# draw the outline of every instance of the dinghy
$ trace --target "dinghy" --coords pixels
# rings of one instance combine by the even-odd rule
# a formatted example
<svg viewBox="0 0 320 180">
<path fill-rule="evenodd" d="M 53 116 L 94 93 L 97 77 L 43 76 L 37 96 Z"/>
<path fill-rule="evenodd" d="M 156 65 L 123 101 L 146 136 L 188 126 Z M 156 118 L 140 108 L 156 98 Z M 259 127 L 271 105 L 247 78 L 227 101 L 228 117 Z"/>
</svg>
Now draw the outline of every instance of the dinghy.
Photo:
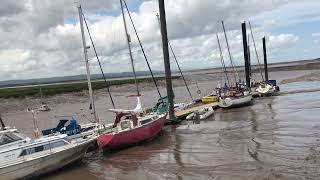
<svg viewBox="0 0 320 180">
<path fill-rule="evenodd" d="M 195 112 L 194 112 L 190 114 L 185 118 L 188 120 L 202 120 L 206 119 L 215 113 L 214 112 L 214 111 L 212 107 L 207 107 L 205 108 L 204 108 Z"/>
</svg>

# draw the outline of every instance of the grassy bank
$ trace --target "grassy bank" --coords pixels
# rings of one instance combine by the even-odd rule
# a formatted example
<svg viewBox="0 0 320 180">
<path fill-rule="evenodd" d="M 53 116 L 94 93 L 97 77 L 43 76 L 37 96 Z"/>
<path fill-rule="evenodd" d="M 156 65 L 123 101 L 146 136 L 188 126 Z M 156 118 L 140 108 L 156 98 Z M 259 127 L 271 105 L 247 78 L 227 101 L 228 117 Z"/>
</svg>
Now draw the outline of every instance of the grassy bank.
<svg viewBox="0 0 320 180">
<path fill-rule="evenodd" d="M 40 93 L 40 87 L 44 96 L 50 96 L 62 93 L 75 92 L 83 91 L 84 90 L 88 89 L 88 87 L 87 82 L 76 82 L 74 83 L 70 83 L 56 84 L 46 85 L 30 86 L 24 87 L 6 88 L 0 89 L 0 98 L 21 98 L 27 96 L 32 96 L 39 95 Z M 134 83 L 134 79 L 122 79 L 120 80 L 112 80 L 108 81 L 109 86 L 120 85 L 128 84 L 132 84 Z M 95 81 L 91 83 L 94 90 L 105 88 L 107 87 L 104 81 Z M 144 78 L 138 78 L 138 82 L 152 82 L 152 78 L 151 77 L 148 77 Z M 166 79 L 164 78 L 166 77 L 154 77 L 157 81 Z M 174 76 L 171 78 L 175 79 L 179 78 L 179 76 Z"/>
</svg>

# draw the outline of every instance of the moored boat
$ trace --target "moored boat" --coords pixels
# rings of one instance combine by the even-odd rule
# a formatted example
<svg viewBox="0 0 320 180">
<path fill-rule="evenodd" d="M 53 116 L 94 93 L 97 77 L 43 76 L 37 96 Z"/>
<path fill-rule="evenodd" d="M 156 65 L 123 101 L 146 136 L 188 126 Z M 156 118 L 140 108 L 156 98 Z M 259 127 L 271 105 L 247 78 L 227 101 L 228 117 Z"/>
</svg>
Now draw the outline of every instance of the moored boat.
<svg viewBox="0 0 320 180">
<path fill-rule="evenodd" d="M 219 94 L 219 99 L 218 106 L 222 108 L 230 108 L 246 106 L 251 104 L 253 99 L 251 93 L 244 88 L 246 87 L 241 87 L 244 85 L 238 84 L 237 83 L 235 87 L 222 88 L 217 88 L 217 94 Z"/>
<path fill-rule="evenodd" d="M 111 149 L 116 149 L 132 145 L 141 142 L 148 140 L 156 136 L 162 129 L 165 123 L 167 112 L 163 113 L 153 112 L 146 114 L 142 114 L 142 110 L 140 102 L 139 97 L 137 97 L 138 101 L 137 106 L 134 110 L 110 109 L 110 111 L 117 113 L 113 124 L 109 131 L 102 134 L 97 138 L 97 143 L 99 147 L 106 150 Z"/>
<path fill-rule="evenodd" d="M 208 107 L 204 108 L 195 112 L 194 112 L 190 114 L 185 118 L 188 120 L 202 120 L 206 119 L 214 114 L 214 111 L 212 107 Z"/>
<path fill-rule="evenodd" d="M 252 102 L 252 95 L 250 94 L 246 94 L 248 95 L 240 96 L 231 96 L 223 98 L 220 97 L 219 100 L 218 106 L 222 108 L 230 108 L 246 106 L 251 104 Z"/>
<path fill-rule="evenodd" d="M 94 136 L 76 139 L 71 141 L 67 139 L 65 134 L 49 136 L 45 136 L 35 139 L 30 138 L 18 132 L 17 129 L 9 128 L 0 131 L 0 179 L 22 179 L 36 177 L 61 168 L 72 163 L 82 159 L 96 138 Z"/>
</svg>

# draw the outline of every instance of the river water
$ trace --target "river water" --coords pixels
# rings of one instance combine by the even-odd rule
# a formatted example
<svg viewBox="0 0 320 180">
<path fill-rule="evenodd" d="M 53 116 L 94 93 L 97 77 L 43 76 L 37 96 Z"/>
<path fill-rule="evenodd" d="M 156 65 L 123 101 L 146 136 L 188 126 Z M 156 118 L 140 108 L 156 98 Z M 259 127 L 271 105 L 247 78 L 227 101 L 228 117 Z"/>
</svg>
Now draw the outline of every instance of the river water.
<svg viewBox="0 0 320 180">
<path fill-rule="evenodd" d="M 96 151 L 82 162 L 46 176 L 45 179 L 140 179 L 202 179 L 251 180 L 260 179 L 264 180 L 279 179 L 319 179 L 320 173 L 320 81 L 312 82 L 297 82 L 280 85 L 282 94 L 278 96 L 255 99 L 252 106 L 226 110 L 218 109 L 212 117 L 199 123 L 190 121 L 178 126 L 166 126 L 161 135 L 150 142 L 118 151 L 104 154 L 100 151 Z M 78 103 L 63 103 L 55 106 L 54 110 L 50 112 L 39 114 L 39 127 L 54 126 L 56 122 L 51 122 L 54 114 L 65 112 L 71 112 L 75 109 L 86 108 L 86 101 L 80 97 Z M 31 122 L 25 118 L 26 114 L 22 113 L 9 113 L 4 117 L 21 122 L 16 125 L 26 131 L 33 127 Z M 112 115 L 105 110 L 111 106 L 106 104 L 106 100 L 102 98 L 97 100 L 97 107 L 101 120 L 110 122 Z M 126 108 L 131 108 L 136 104 L 134 100 L 122 97 L 120 92 L 116 94 L 117 102 Z M 151 105 L 156 98 L 155 90 L 145 90 L 143 100 L 144 104 Z M 175 89 L 177 100 L 187 101 L 188 97 L 183 87 L 179 87 Z M 202 91 L 214 86 L 214 82 L 205 80 L 198 83 Z M 279 76 L 278 78 L 284 79 L 287 77 Z M 192 84 L 193 91 L 196 86 Z M 160 91 L 165 92 L 163 87 Z"/>
</svg>

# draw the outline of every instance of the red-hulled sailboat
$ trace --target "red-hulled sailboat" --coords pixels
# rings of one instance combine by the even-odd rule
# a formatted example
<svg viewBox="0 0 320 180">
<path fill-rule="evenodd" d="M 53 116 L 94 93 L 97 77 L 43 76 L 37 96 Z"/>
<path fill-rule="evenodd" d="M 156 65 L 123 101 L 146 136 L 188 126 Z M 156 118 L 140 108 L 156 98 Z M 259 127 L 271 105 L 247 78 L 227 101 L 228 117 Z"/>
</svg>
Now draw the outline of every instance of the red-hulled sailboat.
<svg viewBox="0 0 320 180">
<path fill-rule="evenodd" d="M 146 114 L 142 113 L 141 103 L 139 97 L 137 97 L 138 101 L 137 107 L 133 110 L 109 109 L 116 114 L 115 119 L 110 131 L 100 135 L 97 140 L 99 147 L 106 149 L 115 149 L 128 146 L 151 139 L 157 135 L 162 129 L 166 120 L 167 113 L 162 113 L 157 111 Z"/>
<path fill-rule="evenodd" d="M 137 95 L 135 95 L 137 98 L 137 104 L 136 108 L 132 110 L 116 109 L 109 109 L 109 111 L 114 112 L 116 115 L 114 123 L 105 129 L 109 129 L 105 131 L 97 138 L 97 143 L 99 147 L 105 150 L 110 149 L 115 149 L 132 145 L 141 142 L 148 140 L 156 136 L 162 129 L 166 120 L 167 111 L 168 103 L 165 98 L 160 98 L 158 102 L 149 114 L 143 111 L 140 99 L 140 95 L 137 81 L 131 49 L 130 40 L 131 39 L 127 31 L 125 16 L 123 9 L 123 4 L 122 0 L 120 0 L 121 7 L 124 26 L 127 42 L 131 63 L 133 73 L 135 82 Z"/>
</svg>

